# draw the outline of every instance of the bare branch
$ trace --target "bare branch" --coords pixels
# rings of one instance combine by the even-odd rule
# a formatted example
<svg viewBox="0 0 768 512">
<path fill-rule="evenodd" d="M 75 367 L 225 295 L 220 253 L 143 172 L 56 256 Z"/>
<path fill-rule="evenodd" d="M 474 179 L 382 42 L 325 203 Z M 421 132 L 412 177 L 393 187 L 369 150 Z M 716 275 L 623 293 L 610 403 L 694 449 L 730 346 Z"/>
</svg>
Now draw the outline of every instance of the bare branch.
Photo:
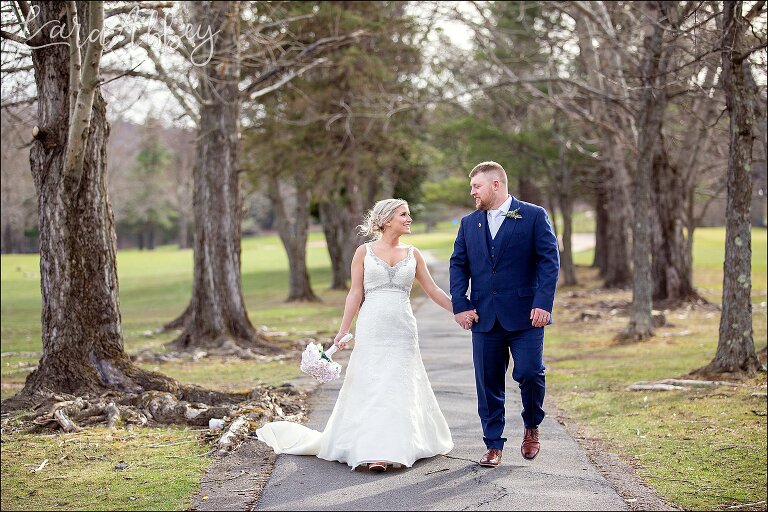
<svg viewBox="0 0 768 512">
<path fill-rule="evenodd" d="M 93 101 L 98 83 L 99 69 L 102 52 L 102 43 L 100 37 L 88 37 L 80 82 L 80 87 L 77 93 L 75 106 L 69 121 L 69 129 L 67 145 L 63 168 L 63 174 L 65 178 L 65 194 L 68 200 L 79 186 L 80 181 L 83 171 L 86 143 L 92 115 Z M 104 17 L 103 2 L 90 2 L 88 6 L 88 27 L 87 34 L 100 34 L 104 24 Z M 75 69 L 74 65 L 71 61 L 70 74 L 80 72 L 79 68 Z"/>
<path fill-rule="evenodd" d="M 25 45 L 27 44 L 27 40 L 15 34 L 8 32 L 4 30 L 0 30 L 0 37 L 16 42 L 20 44 Z"/>
<path fill-rule="evenodd" d="M 319 58 L 298 70 L 293 70 L 289 72 L 276 82 L 269 86 L 255 91 L 250 94 L 250 99 L 253 99 L 264 96 L 278 89 L 298 76 L 300 76 L 306 71 L 326 62 L 327 62 L 327 58 Z"/>
<path fill-rule="evenodd" d="M 12 108 L 18 106 L 33 104 L 37 101 L 37 95 L 32 97 L 8 102 L 0 104 L 0 109 L 5 109 Z"/>
<path fill-rule="evenodd" d="M 203 101 L 192 88 L 173 77 L 168 73 L 162 64 L 159 57 L 147 42 L 142 41 L 138 44 L 146 51 L 148 56 L 153 63 L 157 74 L 156 79 L 165 83 L 169 91 L 178 102 L 185 112 L 196 125 L 199 119 L 198 113 L 187 100 L 187 96 L 192 96 L 199 102 Z M 132 76 L 141 76 L 137 74 Z"/>
<path fill-rule="evenodd" d="M 364 30 L 358 30 L 350 34 L 337 37 L 329 37 L 320 39 L 305 47 L 294 59 L 280 63 L 257 78 L 250 84 L 246 88 L 242 93 L 244 97 L 249 97 L 257 92 L 260 86 L 268 80 L 285 72 L 292 68 L 302 64 L 302 62 L 318 53 L 331 51 L 339 48 L 362 37 L 368 33 Z"/>
<path fill-rule="evenodd" d="M 766 3 L 766 0 L 760 0 L 754 4 L 748 12 L 744 17 L 747 22 L 751 22 L 754 18 L 761 14 L 761 12 Z"/>
<path fill-rule="evenodd" d="M 121 14 L 126 14 L 131 13 L 134 9 L 151 10 L 159 10 L 173 7 L 175 2 L 134 2 L 123 5 L 109 8 L 105 10 L 105 18 L 106 18 Z"/>
</svg>

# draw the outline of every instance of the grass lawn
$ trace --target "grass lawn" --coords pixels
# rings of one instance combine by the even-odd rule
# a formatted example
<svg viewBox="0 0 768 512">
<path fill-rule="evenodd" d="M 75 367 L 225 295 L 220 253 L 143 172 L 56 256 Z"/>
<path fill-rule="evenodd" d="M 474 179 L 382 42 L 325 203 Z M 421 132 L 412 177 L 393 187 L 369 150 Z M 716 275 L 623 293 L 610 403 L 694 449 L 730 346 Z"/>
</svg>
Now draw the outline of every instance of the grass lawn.
<svg viewBox="0 0 768 512">
<path fill-rule="evenodd" d="M 559 290 L 555 324 L 549 330 L 546 343 L 549 395 L 565 413 L 578 421 L 590 435 L 603 439 L 636 467 L 640 475 L 674 505 L 688 509 L 712 509 L 766 500 L 766 426 L 765 373 L 747 383 L 686 392 L 628 392 L 626 387 L 636 381 L 679 377 L 711 360 L 716 349 L 719 312 L 707 307 L 667 313 L 672 326 L 661 328 L 651 341 L 628 345 L 615 344 L 612 337 L 627 323 L 624 315 L 607 316 L 594 325 L 578 321 L 579 312 L 597 301 L 629 300 L 630 292 L 593 292 L 565 301 L 568 291 L 590 291 L 599 284 L 591 268 L 579 268 L 581 287 Z M 28 436 L 4 432 L 2 447 L 2 509 L 186 509 L 210 458 L 202 456 L 210 447 L 198 439 L 202 433 L 181 426 L 110 432 L 94 428 L 81 433 Z M 288 288 L 287 258 L 276 235 L 243 239 L 242 267 L 243 291 L 252 323 L 297 339 L 310 334 L 330 341 L 339 324 L 346 292 L 327 290 L 331 271 L 322 233 L 312 233 L 308 245 L 308 263 L 315 292 L 324 300 L 318 304 L 285 304 Z M 118 252 L 121 309 L 126 350 L 131 353 L 148 347 L 160 350 L 174 333 L 158 335 L 152 331 L 182 312 L 190 297 L 192 274 L 192 252 L 164 246 L 152 252 L 129 250 Z M 2 398 L 17 393 L 41 352 L 39 266 L 36 255 L 3 255 L 0 259 L 1 302 Z M 258 383 L 279 384 L 298 375 L 297 365 L 281 362 L 261 363 L 210 358 L 194 363 L 145 364 L 182 381 L 227 390 L 249 388 Z M 724 229 L 708 228 L 695 231 L 694 283 L 709 300 L 720 303 Z M 766 345 L 766 230 L 753 232 L 753 291 L 755 338 L 758 349 Z M 418 225 L 405 241 L 448 261 L 457 227 L 445 222 L 428 234 Z M 591 250 L 576 255 L 577 264 L 591 264 Z M 123 471 L 113 469 L 121 461 L 129 465 Z M 41 471 L 32 472 L 48 459 Z"/>
<path fill-rule="evenodd" d="M 625 314 L 605 315 L 596 323 L 580 321 L 581 311 L 594 309 L 598 301 L 612 302 L 631 299 L 631 291 L 606 291 L 568 298 L 567 293 L 597 288 L 599 282 L 594 269 L 579 267 L 580 287 L 560 288 L 555 323 L 547 334 L 546 343 L 548 393 L 562 410 L 581 425 L 586 435 L 604 440 L 618 454 L 636 468 L 639 475 L 673 505 L 686 510 L 714 510 L 737 506 L 741 510 L 766 509 L 766 373 L 761 373 L 751 381 L 686 391 L 628 391 L 627 387 L 635 382 L 685 377 L 692 370 L 706 365 L 713 357 L 717 348 L 720 313 L 714 307 L 697 307 L 665 312 L 670 325 L 657 329 L 653 339 L 638 343 L 620 345 L 612 337 L 627 325 L 628 318 Z M 724 249 L 724 228 L 700 228 L 695 231 L 694 284 L 703 296 L 717 305 L 721 302 Z M 766 229 L 755 229 L 753 233 L 752 291 L 754 340 L 758 350 L 766 346 Z M 588 265 L 592 258 L 592 250 L 576 255 L 577 264 Z"/>
</svg>

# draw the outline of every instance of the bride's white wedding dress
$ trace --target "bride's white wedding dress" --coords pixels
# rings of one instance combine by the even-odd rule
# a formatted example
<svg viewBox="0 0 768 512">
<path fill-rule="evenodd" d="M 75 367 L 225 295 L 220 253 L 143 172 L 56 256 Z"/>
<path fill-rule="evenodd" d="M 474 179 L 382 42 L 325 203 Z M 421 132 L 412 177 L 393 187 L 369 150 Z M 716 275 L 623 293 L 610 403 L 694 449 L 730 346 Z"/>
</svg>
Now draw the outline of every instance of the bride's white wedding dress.
<svg viewBox="0 0 768 512">
<path fill-rule="evenodd" d="M 345 379 L 332 413 L 322 433 L 295 423 L 285 421 L 269 423 L 257 430 L 258 438 L 269 445 L 278 453 L 313 455 L 326 460 L 345 462 L 354 469 L 358 465 L 379 461 L 410 466 L 419 459 L 447 453 L 454 447 L 447 423 L 438 405 L 422 361 L 418 343 L 417 327 L 409 297 L 416 270 L 416 260 L 411 246 L 403 260 L 391 266 L 376 256 L 368 243 L 364 260 L 364 284 L 365 298 L 357 318 L 354 347 L 346 371 Z"/>
</svg>

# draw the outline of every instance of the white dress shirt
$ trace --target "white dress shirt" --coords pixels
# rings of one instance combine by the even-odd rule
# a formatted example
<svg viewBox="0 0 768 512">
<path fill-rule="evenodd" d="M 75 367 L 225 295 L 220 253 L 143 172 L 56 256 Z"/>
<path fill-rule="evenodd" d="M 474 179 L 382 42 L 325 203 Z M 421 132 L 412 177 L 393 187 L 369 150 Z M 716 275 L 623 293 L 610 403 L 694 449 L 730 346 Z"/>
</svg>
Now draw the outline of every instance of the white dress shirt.
<svg viewBox="0 0 768 512">
<path fill-rule="evenodd" d="M 497 210 L 487 210 L 487 219 L 492 239 L 494 239 L 504 220 L 510 208 L 512 199 L 509 194 L 507 198 Z"/>
</svg>

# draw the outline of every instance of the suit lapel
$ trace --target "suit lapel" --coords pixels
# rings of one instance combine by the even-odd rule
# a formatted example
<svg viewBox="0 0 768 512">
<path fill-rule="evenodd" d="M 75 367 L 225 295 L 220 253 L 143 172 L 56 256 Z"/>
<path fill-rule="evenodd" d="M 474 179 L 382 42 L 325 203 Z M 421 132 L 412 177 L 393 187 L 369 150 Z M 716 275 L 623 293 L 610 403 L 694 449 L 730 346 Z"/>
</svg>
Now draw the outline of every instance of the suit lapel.
<svg viewBox="0 0 768 512">
<path fill-rule="evenodd" d="M 494 266 L 500 261 L 504 253 L 512 238 L 513 233 L 517 228 L 522 219 L 505 218 L 502 223 L 497 234 L 496 238 L 499 242 L 498 244 L 499 248 L 498 255 L 494 264 Z M 520 202 L 513 195 L 509 211 L 512 211 L 520 207 Z"/>
<path fill-rule="evenodd" d="M 482 210 L 475 211 L 471 229 L 476 233 L 473 239 L 475 244 L 479 247 L 489 265 L 492 265 L 489 250 L 486 233 L 489 229 L 487 223 L 487 213 Z"/>
</svg>

